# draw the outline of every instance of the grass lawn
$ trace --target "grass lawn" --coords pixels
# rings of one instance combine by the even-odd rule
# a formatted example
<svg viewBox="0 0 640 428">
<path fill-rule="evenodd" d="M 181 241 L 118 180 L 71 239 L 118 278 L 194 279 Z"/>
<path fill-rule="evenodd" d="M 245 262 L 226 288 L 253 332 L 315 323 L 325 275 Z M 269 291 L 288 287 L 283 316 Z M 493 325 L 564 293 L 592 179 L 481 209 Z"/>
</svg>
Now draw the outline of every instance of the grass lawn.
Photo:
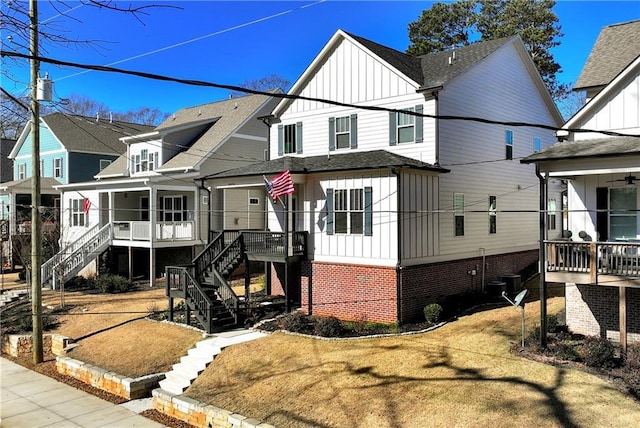
<svg viewBox="0 0 640 428">
<path fill-rule="evenodd" d="M 185 393 L 189 397 L 282 427 L 437 427 L 441 426 L 508 427 L 518 426 L 557 427 L 617 427 L 636 426 L 640 420 L 640 405 L 617 390 L 613 384 L 596 376 L 563 367 L 555 367 L 514 356 L 509 351 L 511 343 L 520 341 L 520 311 L 511 306 L 466 316 L 432 332 L 405 336 L 351 340 L 322 340 L 279 333 L 225 350 Z M 526 305 L 527 321 L 530 326 L 539 321 L 539 303 Z M 554 298 L 549 301 L 549 313 L 557 313 L 563 308 L 564 298 Z"/>
</svg>

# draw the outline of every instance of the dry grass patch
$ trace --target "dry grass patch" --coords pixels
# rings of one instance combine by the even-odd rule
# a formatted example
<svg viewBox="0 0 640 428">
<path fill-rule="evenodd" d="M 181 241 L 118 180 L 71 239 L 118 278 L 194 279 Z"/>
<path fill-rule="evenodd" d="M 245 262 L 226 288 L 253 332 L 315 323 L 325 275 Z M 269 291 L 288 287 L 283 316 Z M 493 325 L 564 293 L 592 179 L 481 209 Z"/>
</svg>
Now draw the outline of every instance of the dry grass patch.
<svg viewBox="0 0 640 428">
<path fill-rule="evenodd" d="M 267 422 L 279 427 L 334 426 L 364 427 L 369 426 L 485 426 L 490 427 L 535 426 L 632 426 L 640 417 L 640 409 L 637 403 L 622 394 L 611 384 L 595 376 L 573 370 L 549 366 L 514 356 L 509 351 L 511 344 L 520 340 L 520 310 L 508 307 L 466 316 L 430 333 L 386 338 L 329 341 L 277 333 L 266 338 L 226 349 L 186 392 L 189 397 Z M 527 304 L 528 323 L 530 328 L 539 318 L 539 304 Z M 563 308 L 564 300 L 556 297 L 550 301 L 549 313 L 557 313 Z"/>
<path fill-rule="evenodd" d="M 179 326 L 142 319 L 125 324 L 88 337 L 80 341 L 78 346 L 71 351 L 68 356 L 75 359 L 105 368 L 120 374 L 135 378 L 145 375 L 166 372 L 202 338 L 201 333 Z"/>
</svg>

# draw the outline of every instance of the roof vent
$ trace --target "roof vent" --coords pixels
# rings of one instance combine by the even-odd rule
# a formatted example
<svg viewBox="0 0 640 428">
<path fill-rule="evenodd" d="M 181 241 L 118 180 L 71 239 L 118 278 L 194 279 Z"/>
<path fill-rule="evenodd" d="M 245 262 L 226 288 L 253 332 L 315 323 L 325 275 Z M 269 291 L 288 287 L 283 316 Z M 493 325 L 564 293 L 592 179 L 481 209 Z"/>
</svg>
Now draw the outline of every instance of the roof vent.
<svg viewBox="0 0 640 428">
<path fill-rule="evenodd" d="M 96 114 L 96 122 L 99 122 L 100 118 L 100 114 L 98 111 Z"/>
<path fill-rule="evenodd" d="M 111 111 L 109 114 L 109 123 L 113 123 L 113 115 Z"/>
<path fill-rule="evenodd" d="M 199 117 L 202 113 L 201 109 L 199 109 L 198 111 L 198 115 Z"/>
<path fill-rule="evenodd" d="M 237 101 L 234 103 L 234 109 L 237 109 L 238 106 Z"/>
</svg>

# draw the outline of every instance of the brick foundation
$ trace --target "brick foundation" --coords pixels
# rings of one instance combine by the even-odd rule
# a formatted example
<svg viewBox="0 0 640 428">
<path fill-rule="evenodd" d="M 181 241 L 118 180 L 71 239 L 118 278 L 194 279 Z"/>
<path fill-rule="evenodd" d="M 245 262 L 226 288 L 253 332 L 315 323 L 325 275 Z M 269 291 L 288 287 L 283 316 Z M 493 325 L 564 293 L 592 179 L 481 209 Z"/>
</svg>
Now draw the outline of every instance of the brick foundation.
<svg viewBox="0 0 640 428">
<path fill-rule="evenodd" d="M 620 340 L 619 323 L 619 290 L 615 287 L 610 287 L 586 285 L 565 284 L 566 312 L 566 322 L 570 330 L 576 333 L 593 336 L 598 336 L 616 341 Z M 628 343 L 640 343 L 640 289 L 634 288 L 626 288 L 627 338 Z"/>
<path fill-rule="evenodd" d="M 469 291 L 482 292 L 482 256 L 467 259 L 405 267 L 400 270 L 398 279 L 395 267 L 387 267 L 305 261 L 289 277 L 292 291 L 296 291 L 299 283 L 301 309 L 306 312 L 321 316 L 335 316 L 343 320 L 366 321 L 389 323 L 405 323 L 423 320 L 423 309 L 427 304 L 435 302 L 444 297 Z M 485 292 L 486 285 L 500 275 L 517 273 L 538 260 L 538 250 L 533 250 L 485 257 L 486 266 L 484 274 Z M 284 295 L 282 282 L 284 265 L 275 263 L 271 270 L 272 295 Z M 468 274 L 475 269 L 476 275 Z"/>
</svg>

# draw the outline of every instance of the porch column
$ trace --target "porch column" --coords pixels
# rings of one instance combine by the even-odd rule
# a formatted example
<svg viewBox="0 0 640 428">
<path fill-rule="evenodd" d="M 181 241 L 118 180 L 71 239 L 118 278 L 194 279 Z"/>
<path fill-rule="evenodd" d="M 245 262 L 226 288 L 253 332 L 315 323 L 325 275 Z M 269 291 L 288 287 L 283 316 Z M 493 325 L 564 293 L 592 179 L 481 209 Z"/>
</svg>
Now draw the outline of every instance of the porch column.
<svg viewBox="0 0 640 428">
<path fill-rule="evenodd" d="M 132 248 L 130 245 L 126 248 L 128 248 L 128 278 L 129 282 L 133 282 L 133 274 L 132 270 L 133 268 L 132 263 L 133 257 L 132 252 Z"/>
<path fill-rule="evenodd" d="M 627 348 L 627 342 L 626 303 L 626 287 L 622 286 L 623 287 L 619 287 L 619 323 L 620 343 L 622 352 L 626 354 Z"/>
<path fill-rule="evenodd" d="M 149 212 L 150 242 L 149 265 L 149 283 L 150 287 L 153 287 L 155 278 L 156 264 L 156 250 L 154 246 L 156 238 L 157 204 L 156 200 L 157 198 L 157 191 L 153 186 L 149 190 Z"/>
<path fill-rule="evenodd" d="M 202 236 L 200 226 L 200 218 L 201 206 L 200 193 L 198 188 L 196 188 L 193 193 L 194 193 L 194 198 L 193 215 L 192 213 L 194 223 L 194 227 L 192 231 L 192 235 L 191 239 L 201 239 Z M 203 241 L 208 242 L 208 230 L 207 233 L 207 238 Z"/>
<path fill-rule="evenodd" d="M 149 286 L 152 287 L 154 286 L 155 275 L 156 269 L 156 249 L 152 246 L 149 251 L 150 251 L 149 258 L 149 273 L 150 271 L 149 280 Z"/>
<path fill-rule="evenodd" d="M 114 208 L 115 202 L 114 204 L 115 199 L 115 195 L 113 191 L 108 191 L 109 207 L 108 213 L 109 219 L 109 223 L 113 225 L 114 219 Z"/>
</svg>

